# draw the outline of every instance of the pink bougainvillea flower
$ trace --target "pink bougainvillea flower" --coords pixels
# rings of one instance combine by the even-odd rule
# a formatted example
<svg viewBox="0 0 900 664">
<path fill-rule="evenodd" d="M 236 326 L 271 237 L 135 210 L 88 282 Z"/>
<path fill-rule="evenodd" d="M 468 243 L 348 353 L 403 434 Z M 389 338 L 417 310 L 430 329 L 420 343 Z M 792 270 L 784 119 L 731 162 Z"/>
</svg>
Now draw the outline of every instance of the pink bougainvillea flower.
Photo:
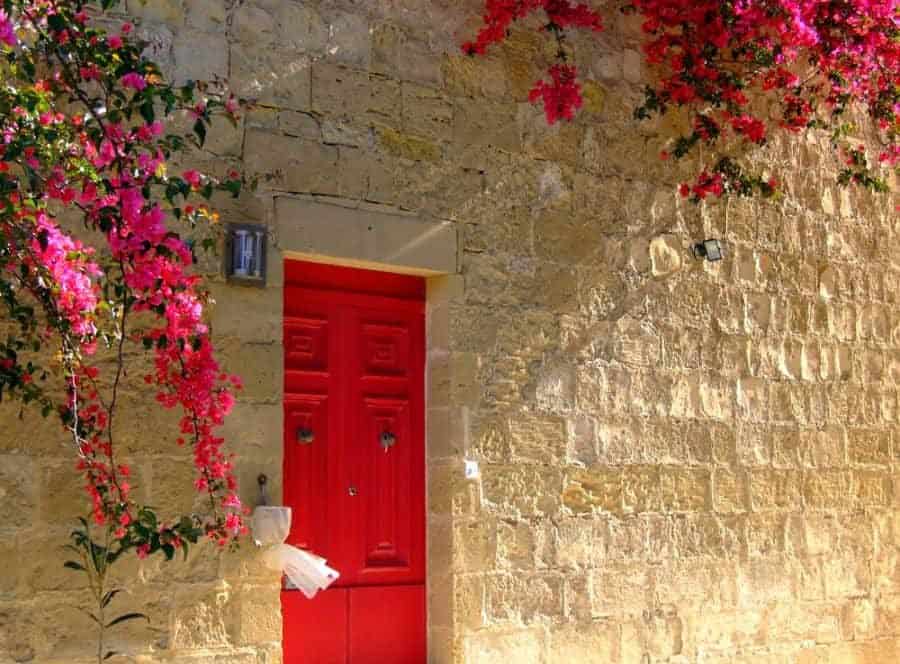
<svg viewBox="0 0 900 664">
<path fill-rule="evenodd" d="M 164 182 L 171 144 L 162 123 L 151 117 L 145 104 L 164 101 L 165 84 L 140 73 L 145 64 L 127 44 L 133 29 L 130 23 L 122 26 L 120 35 L 105 35 L 102 30 L 86 29 L 91 17 L 66 3 L 31 0 L 11 5 L 26 16 L 20 23 L 0 9 L 0 42 L 15 47 L 19 28 L 36 47 L 20 54 L 25 60 L 43 52 L 40 48 L 78 43 L 89 45 L 66 76 L 53 68 L 21 68 L 10 77 L 8 111 L 0 136 L 0 171 L 10 184 L 0 196 L 7 212 L 0 224 L 6 250 L 0 262 L 23 282 L 23 290 L 46 309 L 48 324 L 35 335 L 49 341 L 54 333 L 62 340 L 65 391 L 57 410 L 73 436 L 95 524 L 104 525 L 115 538 L 134 537 L 141 558 L 155 550 L 140 540 L 142 510 L 132 501 L 128 467 L 114 462 L 113 440 L 104 434 L 114 418 L 100 394 L 99 369 L 89 362 L 99 343 L 110 332 L 149 349 L 154 364 L 145 379 L 162 407 L 180 409 L 181 434 L 174 442 L 191 447 L 197 479 L 194 486 L 209 497 L 213 515 L 195 522 L 212 540 L 227 543 L 245 531 L 232 458 L 223 450 L 224 438 L 216 433 L 233 405 L 236 380 L 221 372 L 204 318 L 205 295 L 198 275 L 192 273 L 193 258 L 190 247 L 169 225 L 170 200 L 162 201 L 157 186 Z M 92 249 L 74 238 L 53 217 L 60 210 L 82 214 L 88 230 L 106 241 L 101 254 L 117 267 L 107 273 L 100 270 Z M 196 120 L 206 126 L 214 110 L 236 115 L 236 100 L 192 102 L 192 91 L 184 98 Z M 0 370 L 30 391 L 39 389 L 38 373 L 4 356 Z M 178 193 L 186 199 L 202 187 L 218 188 L 221 182 L 189 170 L 183 175 L 192 191 Z M 159 542 L 181 547 L 180 521 L 159 531 Z M 117 329 L 126 320 L 123 311 L 142 315 L 140 330 Z M 21 179 L 25 166 L 37 177 Z"/>
<path fill-rule="evenodd" d="M 122 76 L 120 80 L 123 86 L 127 88 L 131 88 L 137 91 L 142 91 L 147 87 L 147 83 L 145 77 L 135 72 L 130 72 Z"/>
<path fill-rule="evenodd" d="M 202 180 L 202 176 L 198 171 L 194 170 L 187 170 L 182 173 L 182 177 L 192 188 L 197 189 L 201 186 Z"/>
<path fill-rule="evenodd" d="M 799 132 L 815 127 L 841 134 L 849 106 L 864 111 L 890 144 L 881 153 L 875 167 L 887 171 L 900 161 L 895 157 L 900 123 L 900 50 L 896 39 L 900 16 L 897 0 L 742 0 L 733 3 L 716 0 L 625 0 L 621 9 L 640 16 L 645 62 L 654 69 L 645 88 L 645 101 L 634 112 L 639 120 L 663 115 L 680 106 L 693 120 L 690 130 L 678 138 L 678 148 L 671 153 L 677 160 L 701 145 L 712 147 L 714 169 L 724 180 L 720 188 L 710 172 L 702 173 L 696 185 L 689 188 L 696 199 L 728 192 L 772 194 L 772 186 L 760 175 L 747 175 L 729 154 L 727 141 L 736 135 L 752 145 L 762 146 L 773 131 Z M 461 45 L 468 55 L 484 55 L 491 45 L 505 40 L 520 20 L 524 29 L 533 29 L 535 19 L 543 32 L 556 38 L 557 63 L 550 68 L 550 81 L 537 81 L 528 99 L 543 102 L 548 124 L 571 118 L 580 106 L 580 94 L 564 32 L 571 27 L 597 32 L 603 25 L 593 8 L 570 0 L 484 0 L 483 25 L 475 39 Z M 843 173 L 838 181 L 863 184 L 881 192 L 888 187 L 866 163 L 854 162 L 852 178 Z M 767 95 L 775 111 L 751 112 L 751 101 Z M 847 141 L 835 140 L 839 152 Z"/>
<path fill-rule="evenodd" d="M 0 42 L 2 42 L 8 46 L 15 47 L 18 42 L 15 32 L 15 27 L 8 14 L 0 8 Z"/>
</svg>

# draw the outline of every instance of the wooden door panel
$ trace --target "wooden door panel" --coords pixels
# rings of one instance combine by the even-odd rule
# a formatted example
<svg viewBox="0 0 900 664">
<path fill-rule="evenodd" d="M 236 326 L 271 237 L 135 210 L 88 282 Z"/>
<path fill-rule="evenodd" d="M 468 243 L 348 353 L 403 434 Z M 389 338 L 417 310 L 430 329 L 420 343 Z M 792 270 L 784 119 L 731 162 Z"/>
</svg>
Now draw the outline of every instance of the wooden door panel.
<svg viewBox="0 0 900 664">
<path fill-rule="evenodd" d="M 329 398 L 322 394 L 294 394 L 284 395 L 284 477 L 289 479 L 283 487 L 284 504 L 292 508 L 291 530 L 287 543 L 316 553 L 325 557 L 331 555 L 329 543 L 330 518 L 329 504 L 321 498 L 328 493 L 329 463 Z"/>
<path fill-rule="evenodd" d="M 318 594 L 313 599 L 307 599 L 300 591 L 285 591 L 281 592 L 283 624 L 283 664 L 348 664 L 349 614 L 348 591 L 344 589 L 329 589 Z"/>
<path fill-rule="evenodd" d="M 411 472 L 413 438 L 411 434 L 409 404 L 408 400 L 374 398 L 364 398 L 364 405 L 361 444 L 354 457 L 358 470 L 360 495 L 368 498 L 361 502 L 361 521 L 364 529 L 361 544 L 362 559 L 357 578 L 359 583 L 383 583 L 416 580 L 411 576 L 412 544 L 413 496 Z M 391 436 L 394 443 L 387 447 L 381 436 Z"/>
<path fill-rule="evenodd" d="M 353 588 L 349 590 L 349 661 L 353 664 L 423 664 L 426 660 L 426 606 L 424 585 L 409 586 L 384 586 Z"/>
<path fill-rule="evenodd" d="M 361 328 L 361 354 L 363 362 L 362 372 L 364 377 L 394 377 L 407 378 L 410 359 L 410 346 L 409 331 L 405 325 L 393 325 L 381 323 L 362 323 Z"/>
<path fill-rule="evenodd" d="M 286 368 L 310 371 L 328 371 L 329 328 L 328 320 L 324 317 L 311 315 L 286 318 L 284 325 L 284 355 Z"/>
<path fill-rule="evenodd" d="M 355 482 L 359 487 L 359 500 L 353 505 L 358 525 L 356 565 L 349 585 L 413 583 L 424 581 L 424 434 L 421 414 L 424 388 L 422 377 L 424 358 L 416 352 L 417 345 L 423 344 L 424 317 L 416 312 L 350 307 L 351 338 L 358 339 L 351 361 L 351 374 L 354 378 L 349 399 L 355 431 L 348 439 L 348 465 Z M 380 439 L 383 434 L 393 435 L 393 444 L 385 448 Z"/>
</svg>

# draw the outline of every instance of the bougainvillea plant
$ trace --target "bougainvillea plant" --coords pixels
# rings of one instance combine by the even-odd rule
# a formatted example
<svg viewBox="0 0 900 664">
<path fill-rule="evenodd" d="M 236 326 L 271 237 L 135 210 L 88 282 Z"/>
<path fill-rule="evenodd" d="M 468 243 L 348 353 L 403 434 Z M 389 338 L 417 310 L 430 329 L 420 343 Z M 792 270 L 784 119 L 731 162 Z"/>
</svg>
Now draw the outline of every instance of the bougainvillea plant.
<svg viewBox="0 0 900 664">
<path fill-rule="evenodd" d="M 231 408 L 239 380 L 221 372 L 203 316 L 208 297 L 192 268 L 194 247 L 215 242 L 214 233 L 204 233 L 215 219 L 205 202 L 218 190 L 238 195 L 242 181 L 236 172 L 221 180 L 190 170 L 176 176 L 166 170 L 170 158 L 192 144 L 202 145 L 214 114 L 236 119 L 235 100 L 195 84 L 176 88 L 165 82 L 157 66 L 145 58 L 129 23 L 107 33 L 94 23 L 116 0 L 2 0 L 0 14 L 0 210 L 0 296 L 8 314 L 0 344 L 0 398 L 18 398 L 39 408 L 44 416 L 57 416 L 69 434 L 77 464 L 90 499 L 92 527 L 109 534 L 108 550 L 134 550 L 141 558 L 160 550 L 168 558 L 204 536 L 225 547 L 246 530 L 232 466 L 217 429 Z M 134 500 L 130 468 L 116 454 L 117 433 L 141 423 L 117 420 L 128 357 L 136 351 L 152 354 L 152 369 L 144 378 L 162 408 L 181 410 L 181 437 L 171 443 L 191 446 L 197 474 L 196 488 L 207 497 L 207 510 L 168 522 Z M 191 131 L 167 130 L 164 121 L 179 115 L 190 117 Z M 198 246 L 186 238 L 200 236 Z"/>
<path fill-rule="evenodd" d="M 677 111 L 688 113 L 690 130 L 672 139 L 671 149 L 661 152 L 661 158 L 682 158 L 703 144 L 713 156 L 694 181 L 681 186 L 681 194 L 698 202 L 710 195 L 762 193 L 770 196 L 778 186 L 775 178 L 749 172 L 731 152 L 735 141 L 745 149 L 763 145 L 774 131 L 797 133 L 814 128 L 828 131 L 842 165 L 838 180 L 843 184 L 858 184 L 877 191 L 887 190 L 885 174 L 900 165 L 900 2 L 896 0 L 625 0 L 617 9 L 642 19 L 644 58 L 657 82 L 647 86 L 643 104 L 634 111 L 638 120 Z M 489 46 L 506 39 L 513 24 L 534 15 L 558 43 L 556 61 L 549 68 L 550 81 L 538 81 L 530 95 L 531 102 L 542 102 L 548 123 L 573 119 L 582 102 L 581 87 L 565 41 L 566 29 L 603 30 L 602 16 L 596 8 L 569 0 L 485 0 L 484 25 L 474 41 L 463 43 L 464 53 L 485 54 Z M 866 130 L 878 135 L 877 151 L 870 155 L 861 137 Z M 872 127 L 855 126 L 855 117 L 869 117 Z"/>
</svg>

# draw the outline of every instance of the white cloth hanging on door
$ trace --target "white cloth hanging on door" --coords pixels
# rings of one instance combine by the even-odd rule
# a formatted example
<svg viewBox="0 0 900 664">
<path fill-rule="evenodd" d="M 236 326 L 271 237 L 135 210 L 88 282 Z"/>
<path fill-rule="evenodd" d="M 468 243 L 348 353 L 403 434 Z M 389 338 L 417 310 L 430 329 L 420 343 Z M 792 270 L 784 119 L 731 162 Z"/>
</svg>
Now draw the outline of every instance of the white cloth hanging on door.
<svg viewBox="0 0 900 664">
<path fill-rule="evenodd" d="M 252 520 L 252 529 L 254 539 L 258 545 L 270 547 L 263 553 L 263 562 L 270 570 L 283 572 L 294 585 L 308 598 L 314 597 L 319 590 L 324 590 L 339 577 L 339 573 L 326 565 L 325 559 L 290 545 L 284 543 L 288 536 L 291 522 L 291 507 L 259 506 L 254 509 Z"/>
</svg>

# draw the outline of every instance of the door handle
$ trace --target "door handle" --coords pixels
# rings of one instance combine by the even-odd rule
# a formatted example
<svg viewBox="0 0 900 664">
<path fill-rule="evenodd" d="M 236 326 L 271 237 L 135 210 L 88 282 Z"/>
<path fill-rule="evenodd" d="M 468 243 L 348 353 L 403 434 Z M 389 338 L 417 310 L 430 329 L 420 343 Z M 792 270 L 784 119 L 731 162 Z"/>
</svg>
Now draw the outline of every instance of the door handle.
<svg viewBox="0 0 900 664">
<path fill-rule="evenodd" d="M 358 495 L 358 491 L 357 487 L 351 485 L 348 489 L 348 493 L 351 497 L 356 496 Z"/>
<path fill-rule="evenodd" d="M 298 444 L 306 445 L 310 444 L 314 441 L 315 437 L 313 430 L 309 428 L 305 427 L 299 427 L 296 431 L 296 439 Z"/>
</svg>

